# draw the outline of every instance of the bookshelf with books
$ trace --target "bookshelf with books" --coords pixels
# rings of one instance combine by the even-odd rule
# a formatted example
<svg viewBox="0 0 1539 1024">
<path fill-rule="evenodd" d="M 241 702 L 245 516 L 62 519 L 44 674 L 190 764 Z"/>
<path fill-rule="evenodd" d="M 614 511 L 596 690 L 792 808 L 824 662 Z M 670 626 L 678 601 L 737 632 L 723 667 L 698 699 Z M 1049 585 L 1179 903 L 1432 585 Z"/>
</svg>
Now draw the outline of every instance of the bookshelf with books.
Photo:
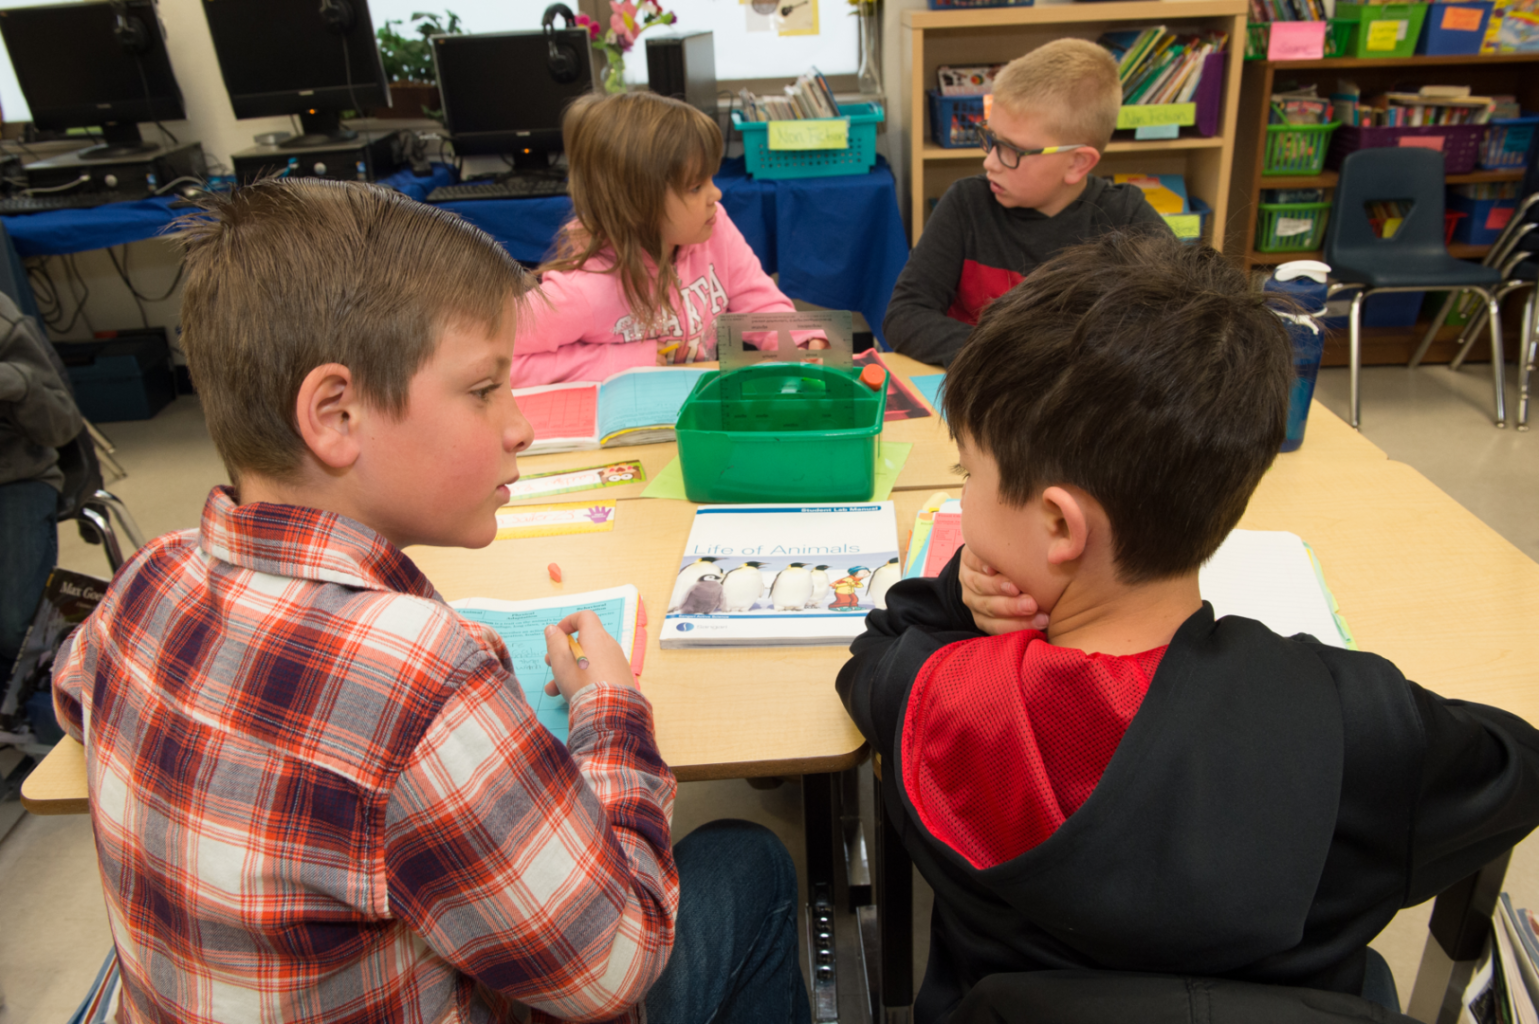
<svg viewBox="0 0 1539 1024">
<path fill-rule="evenodd" d="M 1162 26 L 1185 42 L 1200 62 L 1201 46 L 1218 34 L 1226 38 L 1227 57 L 1202 67 L 1212 93 L 1211 134 L 1203 134 L 1196 125 L 1181 128 L 1175 138 L 1137 140 L 1132 129 L 1118 131 L 1094 174 L 1182 175 L 1189 195 L 1209 205 L 1207 235 L 1214 246 L 1223 246 L 1248 0 L 1110 0 L 1099 3 L 1049 3 L 1038 6 L 904 11 L 901 18 L 908 44 L 903 63 L 908 90 L 909 218 L 911 241 L 919 239 L 932 204 L 957 179 L 982 172 L 983 154 L 976 147 L 939 145 L 931 136 L 929 91 L 936 89 L 938 68 L 1002 64 L 1054 39 L 1069 36 L 1095 41 L 1113 32 L 1131 40 L 1135 31 Z M 1178 83 L 1164 91 L 1178 99 L 1191 93 Z M 1162 88 L 1156 81 L 1147 96 Z"/>
<path fill-rule="evenodd" d="M 1365 98 L 1431 86 L 1468 86 L 1475 96 L 1514 96 L 1522 111 L 1539 110 L 1539 53 L 1379 58 L 1338 57 L 1287 61 L 1252 60 L 1244 62 L 1235 139 L 1235 163 L 1230 182 L 1226 250 L 1258 270 L 1296 259 L 1321 259 L 1320 250 L 1262 252 L 1257 207 L 1269 190 L 1321 189 L 1327 202 L 1339 178 L 1338 171 L 1322 167 L 1317 173 L 1265 174 L 1269 114 L 1274 95 L 1315 86 L 1320 97 L 1330 97 L 1343 79 L 1351 81 Z M 1364 328 L 1364 364 L 1405 363 L 1428 325 L 1424 321 L 1411 327 Z M 1445 176 L 1448 185 L 1491 185 L 1521 181 L 1522 169 L 1489 170 L 1478 167 Z M 1425 359 L 1431 363 L 1451 360 L 1460 327 L 1444 326 Z M 1489 246 L 1451 243 L 1448 251 L 1458 258 L 1480 259 Z M 1326 364 L 1344 361 L 1345 343 L 1327 339 Z M 1435 304 L 1423 303 L 1423 316 L 1436 312 Z M 1509 341 L 1515 355 L 1517 331 L 1512 330 Z"/>
</svg>

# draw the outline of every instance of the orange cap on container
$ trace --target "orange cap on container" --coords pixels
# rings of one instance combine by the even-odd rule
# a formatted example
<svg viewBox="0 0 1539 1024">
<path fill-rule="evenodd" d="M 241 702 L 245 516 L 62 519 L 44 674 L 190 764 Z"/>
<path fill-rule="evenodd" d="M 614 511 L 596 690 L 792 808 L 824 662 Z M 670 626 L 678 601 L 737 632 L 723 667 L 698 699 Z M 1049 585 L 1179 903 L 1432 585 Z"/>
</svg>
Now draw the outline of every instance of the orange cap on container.
<svg viewBox="0 0 1539 1024">
<path fill-rule="evenodd" d="M 877 391 L 881 390 L 886 382 L 886 372 L 884 368 L 876 365 L 868 365 L 862 371 L 859 378 L 860 382 L 872 390 Z"/>
</svg>

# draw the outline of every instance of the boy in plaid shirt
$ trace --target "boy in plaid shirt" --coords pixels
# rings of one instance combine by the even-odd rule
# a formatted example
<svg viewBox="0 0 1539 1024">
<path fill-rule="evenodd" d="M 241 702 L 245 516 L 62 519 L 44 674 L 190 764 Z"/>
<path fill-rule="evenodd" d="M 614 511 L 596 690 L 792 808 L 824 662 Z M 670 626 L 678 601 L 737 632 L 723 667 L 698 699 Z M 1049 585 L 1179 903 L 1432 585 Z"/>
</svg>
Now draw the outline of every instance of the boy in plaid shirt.
<svg viewBox="0 0 1539 1024">
<path fill-rule="evenodd" d="M 182 336 L 211 432 L 234 484 L 212 490 L 199 528 L 161 537 L 136 554 L 61 656 L 54 689 L 59 720 L 85 744 L 93 825 L 123 984 L 124 1021 L 267 1021 L 806 1020 L 808 1009 L 795 954 L 795 879 L 785 850 L 768 831 L 745 823 L 714 823 L 669 849 L 674 779 L 656 750 L 651 713 L 621 649 L 587 611 L 546 630 L 553 684 L 570 701 L 570 743 L 565 748 L 535 721 L 497 635 L 457 617 L 402 550 L 412 544 L 487 546 L 532 433 L 506 386 L 527 276 L 490 237 L 453 216 L 373 186 L 301 179 L 263 182 L 207 204 L 183 223 L 187 257 Z M 566 636 L 580 629 L 589 665 L 575 664 Z"/>
</svg>

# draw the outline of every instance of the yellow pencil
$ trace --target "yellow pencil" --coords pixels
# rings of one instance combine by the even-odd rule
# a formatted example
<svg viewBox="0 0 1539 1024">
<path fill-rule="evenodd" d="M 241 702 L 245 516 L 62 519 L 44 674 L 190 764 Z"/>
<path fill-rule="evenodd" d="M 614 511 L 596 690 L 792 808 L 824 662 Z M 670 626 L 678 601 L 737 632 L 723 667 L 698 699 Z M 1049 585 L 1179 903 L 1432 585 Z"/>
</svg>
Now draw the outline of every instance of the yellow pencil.
<svg viewBox="0 0 1539 1024">
<path fill-rule="evenodd" d="M 579 643 L 575 635 L 569 633 L 567 637 L 571 652 L 576 660 L 577 667 L 585 670 L 588 666 L 589 662 L 583 649 Z"/>
</svg>

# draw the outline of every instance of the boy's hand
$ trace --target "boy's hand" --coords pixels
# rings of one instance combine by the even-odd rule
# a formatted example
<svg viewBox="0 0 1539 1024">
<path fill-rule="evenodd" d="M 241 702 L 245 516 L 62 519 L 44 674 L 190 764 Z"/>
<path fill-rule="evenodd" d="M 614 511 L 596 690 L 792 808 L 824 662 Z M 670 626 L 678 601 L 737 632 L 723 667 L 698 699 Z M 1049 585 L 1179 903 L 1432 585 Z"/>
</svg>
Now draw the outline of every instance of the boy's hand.
<svg viewBox="0 0 1539 1024">
<path fill-rule="evenodd" d="M 553 696 L 558 693 L 569 702 L 584 688 L 598 682 L 634 687 L 635 682 L 630 663 L 616 640 L 605 631 L 594 611 L 581 611 L 567 617 L 558 624 L 545 628 L 547 648 L 546 663 L 552 668 L 553 680 L 545 685 L 545 693 Z M 568 635 L 577 633 L 588 662 L 587 668 L 579 668 L 568 642 Z"/>
<path fill-rule="evenodd" d="M 972 611 L 976 625 L 983 632 L 995 635 L 1026 629 L 1046 630 L 1050 616 L 1039 611 L 1034 599 L 1021 593 L 1014 583 L 983 562 L 965 545 L 961 553 L 959 572 L 964 604 Z"/>
</svg>

